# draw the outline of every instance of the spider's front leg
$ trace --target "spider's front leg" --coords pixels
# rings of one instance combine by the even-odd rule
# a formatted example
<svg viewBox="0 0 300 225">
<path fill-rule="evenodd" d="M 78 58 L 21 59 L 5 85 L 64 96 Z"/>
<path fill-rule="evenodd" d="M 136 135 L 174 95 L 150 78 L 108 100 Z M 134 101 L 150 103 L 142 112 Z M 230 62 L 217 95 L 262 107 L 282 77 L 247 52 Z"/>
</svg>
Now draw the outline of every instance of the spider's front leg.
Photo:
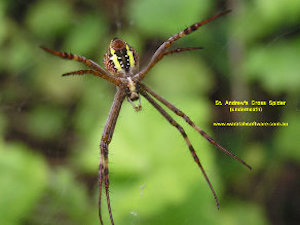
<svg viewBox="0 0 300 225">
<path fill-rule="evenodd" d="M 117 88 L 117 92 L 115 95 L 112 107 L 111 108 L 103 133 L 101 140 L 100 146 L 100 150 L 101 156 L 100 155 L 99 177 L 99 199 L 98 203 L 99 211 L 99 217 L 101 224 L 102 225 L 103 225 L 103 222 L 101 212 L 101 201 L 102 199 L 101 194 L 103 179 L 104 181 L 105 189 L 107 202 L 111 224 L 114 225 L 114 224 L 111 207 L 110 203 L 109 190 L 109 179 L 108 156 L 108 147 L 112 139 L 112 138 L 117 120 L 123 101 L 125 97 L 125 92 L 123 88 Z"/>
<path fill-rule="evenodd" d="M 99 65 L 92 60 L 90 59 L 88 59 L 82 56 L 76 55 L 71 53 L 56 51 L 43 46 L 40 46 L 40 48 L 41 48 L 47 52 L 54 55 L 58 56 L 64 59 L 67 59 L 76 61 L 84 63 L 85 65 L 94 69 L 102 73 L 106 73 Z"/>
<path fill-rule="evenodd" d="M 95 76 L 100 77 L 104 79 L 117 86 L 120 84 L 120 80 L 115 77 L 112 76 L 108 73 L 100 66 L 92 60 L 81 56 L 70 53 L 57 51 L 41 46 L 41 48 L 45 51 L 49 53 L 60 57 L 64 59 L 67 59 L 76 61 L 84 63 L 87 67 L 93 68 L 95 70 L 82 70 L 63 74 L 63 76 L 73 75 L 77 75 L 92 74 Z"/>
<path fill-rule="evenodd" d="M 210 22 L 230 12 L 232 10 L 225 10 L 209 18 L 198 23 L 196 23 L 188 27 L 180 32 L 176 34 L 171 37 L 166 41 L 157 49 L 147 66 L 136 75 L 134 76 L 137 80 L 141 81 L 145 76 L 157 62 L 161 60 L 164 56 L 165 55 L 174 53 L 174 51 L 172 52 L 171 50 L 168 54 L 167 50 L 172 44 L 172 43 L 181 38 L 195 31 L 205 24 Z M 193 48 L 189 48 L 190 50 L 194 50 Z M 189 50 L 188 49 L 188 48 L 184 50 L 183 51 Z M 179 51 L 180 52 L 183 50 Z"/>
<path fill-rule="evenodd" d="M 91 74 L 97 77 L 99 77 L 108 81 L 116 86 L 118 86 L 122 83 L 121 82 L 119 79 L 105 73 L 105 74 L 98 72 L 100 71 L 92 70 L 78 70 L 80 71 L 75 71 L 62 74 L 62 76 L 79 75 Z"/>
</svg>

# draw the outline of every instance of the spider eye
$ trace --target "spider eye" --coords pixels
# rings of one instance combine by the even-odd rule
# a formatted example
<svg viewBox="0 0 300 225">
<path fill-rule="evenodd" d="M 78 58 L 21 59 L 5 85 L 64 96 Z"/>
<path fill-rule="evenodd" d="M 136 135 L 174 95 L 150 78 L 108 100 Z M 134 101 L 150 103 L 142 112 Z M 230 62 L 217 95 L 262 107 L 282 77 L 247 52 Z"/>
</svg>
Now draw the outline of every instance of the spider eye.
<svg viewBox="0 0 300 225">
<path fill-rule="evenodd" d="M 127 87 L 126 87 L 125 91 L 127 95 L 130 95 L 131 93 L 130 89 Z"/>
<path fill-rule="evenodd" d="M 106 69 L 113 73 L 115 75 L 125 74 L 132 75 L 137 71 L 138 65 L 138 56 L 135 50 L 131 47 L 125 42 L 119 39 L 115 38 L 111 41 L 111 42 L 107 52 L 104 58 L 104 62 Z"/>
</svg>

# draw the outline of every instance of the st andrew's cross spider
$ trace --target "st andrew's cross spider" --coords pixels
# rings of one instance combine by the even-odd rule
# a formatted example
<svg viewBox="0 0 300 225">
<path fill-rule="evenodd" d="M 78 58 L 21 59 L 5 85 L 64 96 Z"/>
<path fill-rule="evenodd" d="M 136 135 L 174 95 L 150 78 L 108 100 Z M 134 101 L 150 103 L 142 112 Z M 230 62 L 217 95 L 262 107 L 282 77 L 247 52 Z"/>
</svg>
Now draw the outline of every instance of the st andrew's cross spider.
<svg viewBox="0 0 300 225">
<path fill-rule="evenodd" d="M 166 112 L 158 102 L 162 104 L 178 116 L 182 117 L 187 123 L 204 137 L 208 141 L 226 154 L 238 161 L 250 169 L 249 165 L 232 153 L 220 145 L 212 138 L 205 133 L 202 129 L 195 125 L 193 121 L 185 114 L 180 110 L 165 99 L 156 93 L 142 82 L 142 81 L 154 65 L 155 66 L 164 56 L 176 53 L 200 49 L 200 47 L 180 48 L 169 50 L 172 44 L 179 39 L 193 32 L 203 25 L 220 17 L 230 12 L 230 10 L 225 10 L 201 22 L 193 24 L 182 31 L 172 36 L 158 48 L 145 68 L 139 71 L 139 58 L 135 50 L 126 42 L 117 38 L 112 40 L 104 57 L 104 63 L 106 70 L 90 59 L 69 53 L 56 51 L 44 47 L 40 47 L 46 51 L 62 58 L 81 62 L 91 69 L 66 73 L 62 76 L 91 74 L 104 79 L 116 86 L 116 92 L 102 136 L 100 146 L 101 156 L 100 154 L 99 177 L 99 199 L 98 203 L 99 213 L 99 218 L 101 225 L 103 225 L 101 210 L 101 196 L 102 184 L 104 183 L 107 203 L 111 224 L 114 225 L 110 201 L 109 188 L 108 150 L 108 146 L 111 142 L 114 130 L 123 101 L 126 98 L 136 111 L 141 111 L 141 106 L 140 95 L 147 99 L 154 108 L 173 126 L 178 130 L 183 137 L 194 159 L 201 171 L 214 197 L 218 209 L 219 203 L 217 196 L 195 151 L 187 135 L 182 126 L 178 124 L 168 112 Z"/>
</svg>

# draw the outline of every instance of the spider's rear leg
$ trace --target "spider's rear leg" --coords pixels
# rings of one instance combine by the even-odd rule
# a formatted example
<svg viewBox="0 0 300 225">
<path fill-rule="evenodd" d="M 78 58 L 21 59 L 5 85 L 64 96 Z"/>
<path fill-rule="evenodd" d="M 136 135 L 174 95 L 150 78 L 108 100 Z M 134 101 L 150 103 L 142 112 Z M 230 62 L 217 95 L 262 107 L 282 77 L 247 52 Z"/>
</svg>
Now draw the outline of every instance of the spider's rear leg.
<svg viewBox="0 0 300 225">
<path fill-rule="evenodd" d="M 123 101 L 125 97 L 124 92 L 124 90 L 120 88 L 121 89 L 117 89 L 117 93 L 115 95 L 114 99 L 113 104 L 110 110 L 108 119 L 107 119 L 106 123 L 101 140 L 100 146 L 101 154 L 99 173 L 100 177 L 99 178 L 99 217 L 101 224 L 103 225 L 101 213 L 101 190 L 103 179 L 103 175 L 104 177 L 105 189 L 108 208 L 111 224 L 114 225 L 114 221 L 113 219 L 110 201 L 109 192 L 109 179 L 108 156 L 108 147 L 112 139 L 112 138 L 117 120 L 122 104 Z M 101 166 L 102 164 L 104 168 Z"/>
<path fill-rule="evenodd" d="M 100 159 L 99 170 L 98 177 L 99 175 L 98 187 L 99 191 L 98 202 L 98 214 L 101 225 L 103 225 L 103 221 L 101 211 L 102 192 L 102 185 L 104 178 L 103 168 L 104 166 L 104 154 L 102 150 L 101 143 L 100 146 Z"/>
<path fill-rule="evenodd" d="M 205 133 L 202 129 L 195 125 L 193 121 L 191 121 L 189 117 L 184 113 L 172 104 L 162 97 L 160 96 L 151 89 L 144 84 L 141 83 L 142 88 L 149 93 L 159 101 L 172 111 L 177 115 L 181 117 L 191 126 L 198 132 L 207 140 L 212 144 L 216 146 L 217 148 L 221 150 L 226 154 L 238 161 L 251 170 L 252 169 L 250 165 L 249 165 L 244 161 L 228 150 L 220 145 L 211 137 Z"/>
<path fill-rule="evenodd" d="M 103 139 L 102 138 L 100 146 L 101 150 L 101 154 L 103 154 L 104 160 L 104 169 L 103 171 L 105 188 L 107 204 L 110 218 L 111 222 L 112 225 L 114 225 L 114 222 L 112 214 L 111 206 L 110 202 L 109 189 L 109 177 L 108 158 L 108 143 Z M 100 222 L 102 222 L 101 209 L 101 199 L 100 194 L 101 196 L 101 190 L 99 190 L 99 216 Z M 100 184 L 99 182 L 99 186 L 100 188 Z"/>
<path fill-rule="evenodd" d="M 158 110 L 162 115 L 162 116 L 166 118 L 171 125 L 172 125 L 180 132 L 189 148 L 190 152 L 192 155 L 194 159 L 194 160 L 197 164 L 205 178 L 205 179 L 209 186 L 211 190 L 215 200 L 217 208 L 219 209 L 219 203 L 218 198 L 210 181 L 198 157 L 187 135 L 182 127 L 156 102 L 153 98 L 149 96 L 146 92 L 142 91 L 141 94 Z"/>
</svg>

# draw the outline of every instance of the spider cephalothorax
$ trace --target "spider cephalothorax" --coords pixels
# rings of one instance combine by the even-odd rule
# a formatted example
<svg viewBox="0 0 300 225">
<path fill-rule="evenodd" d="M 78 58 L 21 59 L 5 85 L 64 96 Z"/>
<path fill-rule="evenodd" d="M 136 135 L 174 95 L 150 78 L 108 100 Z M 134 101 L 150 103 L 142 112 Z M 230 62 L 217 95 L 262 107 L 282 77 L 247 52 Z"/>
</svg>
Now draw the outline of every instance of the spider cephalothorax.
<svg viewBox="0 0 300 225">
<path fill-rule="evenodd" d="M 127 98 L 127 99 L 136 111 L 140 111 L 142 109 L 141 104 L 140 94 L 139 91 L 140 87 L 139 83 L 135 81 L 129 76 L 130 77 L 126 77 L 127 82 L 125 84 L 125 91 Z M 138 99 L 138 105 L 135 105 L 134 101 L 137 101 Z"/>
<path fill-rule="evenodd" d="M 162 104 L 186 122 L 208 141 L 226 154 L 238 161 L 250 169 L 249 165 L 232 153 L 217 143 L 214 139 L 209 136 L 200 128 L 183 112 L 141 82 L 151 69 L 155 65 L 166 55 L 199 49 L 202 47 L 178 48 L 173 50 L 169 50 L 172 44 L 177 40 L 191 33 L 196 30 L 201 26 L 213 20 L 230 12 L 230 10 L 226 10 L 201 22 L 194 24 L 171 37 L 160 46 L 156 51 L 147 66 L 140 71 L 138 69 L 138 56 L 135 50 L 125 42 L 116 38 L 111 41 L 107 52 L 104 57 L 105 70 L 95 62 L 82 56 L 74 55 L 70 53 L 55 51 L 42 46 L 45 51 L 63 58 L 82 62 L 91 69 L 66 73 L 62 76 L 73 75 L 79 75 L 90 74 L 105 79 L 117 87 L 117 90 L 114 99 L 103 133 L 100 144 L 100 148 L 99 185 L 99 199 L 98 203 L 100 223 L 103 225 L 101 210 L 101 202 L 102 198 L 101 191 L 104 182 L 106 196 L 111 224 L 114 225 L 110 202 L 109 187 L 108 152 L 108 146 L 112 139 L 113 133 L 122 104 L 125 98 L 132 104 L 136 111 L 141 110 L 140 95 L 141 95 L 173 126 L 178 130 L 184 139 L 193 158 L 200 169 L 214 196 L 218 209 L 219 205 L 217 196 L 195 151 L 183 127 L 174 120 L 171 116 L 158 102 Z M 138 107 L 132 102 L 139 100 Z"/>
</svg>

